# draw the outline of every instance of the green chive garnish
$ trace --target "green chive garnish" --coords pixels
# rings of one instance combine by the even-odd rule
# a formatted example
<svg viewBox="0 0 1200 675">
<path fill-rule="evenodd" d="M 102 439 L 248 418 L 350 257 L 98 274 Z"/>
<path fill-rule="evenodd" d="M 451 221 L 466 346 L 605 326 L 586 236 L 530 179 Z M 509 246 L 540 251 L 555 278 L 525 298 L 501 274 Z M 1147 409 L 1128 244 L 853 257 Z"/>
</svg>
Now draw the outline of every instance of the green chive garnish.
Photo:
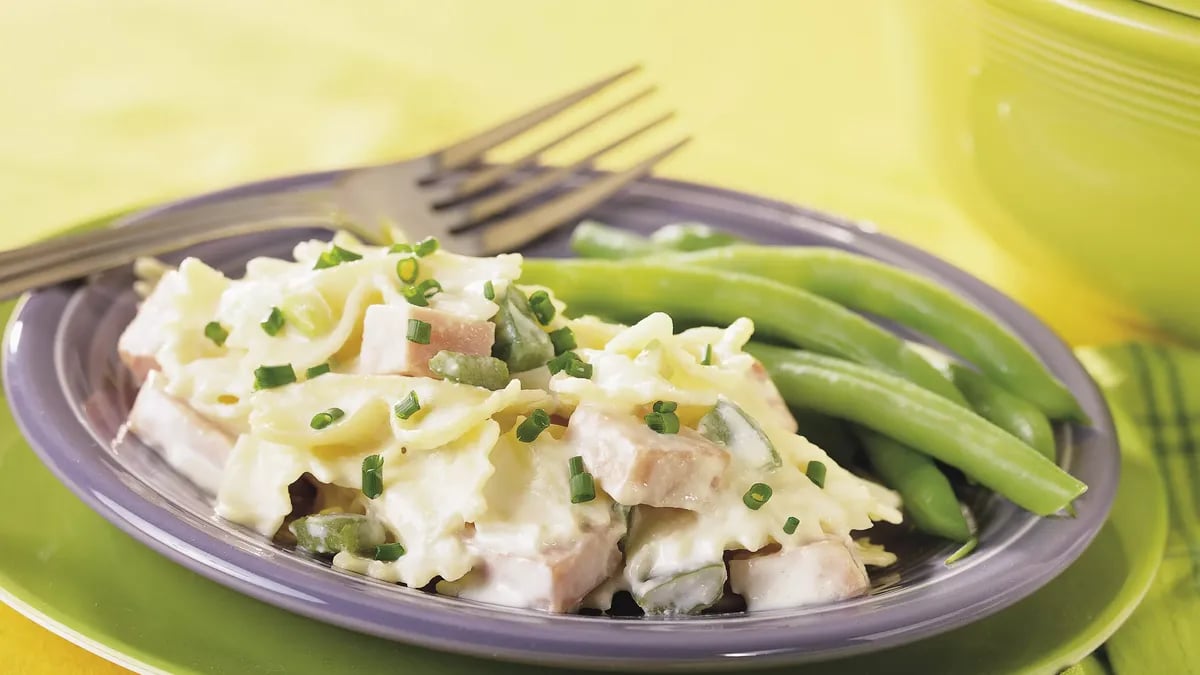
<svg viewBox="0 0 1200 675">
<path fill-rule="evenodd" d="M 431 336 L 431 324 L 417 319 L 409 319 L 407 325 L 407 336 L 408 341 L 418 344 L 430 344 Z"/>
<path fill-rule="evenodd" d="M 358 260 L 363 257 L 359 254 L 345 249 L 336 245 L 332 245 L 330 250 L 324 252 L 319 256 L 314 268 L 317 270 L 324 269 L 336 266 L 342 263 Z"/>
<path fill-rule="evenodd" d="M 483 289 L 483 294 L 486 299 L 491 300 L 495 300 L 495 294 L 494 285 L 491 280 L 487 280 L 484 284 Z"/>
<path fill-rule="evenodd" d="M 589 473 L 583 472 L 571 476 L 570 481 L 571 503 L 575 504 L 589 502 L 595 499 L 596 494 L 593 476 Z"/>
<path fill-rule="evenodd" d="M 559 372 L 565 372 L 568 376 L 577 378 L 590 379 L 593 373 L 592 365 L 585 362 L 574 352 L 568 351 L 554 358 L 547 362 L 547 367 L 552 375 Z"/>
<path fill-rule="evenodd" d="M 820 488 L 824 488 L 827 470 L 825 465 L 819 461 L 810 461 L 806 468 L 805 474 L 812 482 Z"/>
<path fill-rule="evenodd" d="M 800 522 L 799 519 L 793 516 L 789 516 L 785 522 L 783 529 L 786 534 L 790 535 L 794 534 Z"/>
<path fill-rule="evenodd" d="M 395 243 L 390 246 L 388 252 L 391 253 L 405 253 L 409 254 L 414 253 L 414 250 L 412 244 L 406 243 Z"/>
<path fill-rule="evenodd" d="M 674 413 L 677 409 L 677 403 L 673 401 L 664 401 L 660 400 L 655 402 L 652 407 L 653 411 L 659 413 Z"/>
<path fill-rule="evenodd" d="M 403 556 L 406 552 L 405 548 L 398 542 L 379 545 L 376 546 L 373 558 L 378 561 L 391 562 L 396 560 Z"/>
<path fill-rule="evenodd" d="M 770 500 L 773 492 L 769 485 L 762 483 L 754 483 L 743 496 L 743 503 L 752 510 L 757 510 Z"/>
<path fill-rule="evenodd" d="M 713 349 L 711 344 L 707 344 L 705 348 L 704 356 L 700 362 L 701 365 L 707 366 L 712 365 L 713 361 Z"/>
<path fill-rule="evenodd" d="M 570 458 L 568 463 L 570 474 L 572 476 L 585 472 L 584 471 L 583 457 L 578 455 Z"/>
<path fill-rule="evenodd" d="M 516 438 L 522 442 L 530 443 L 537 439 L 542 432 L 550 426 L 550 419 L 548 414 L 544 410 L 539 408 L 534 410 L 529 417 L 518 426 L 516 432 Z"/>
<path fill-rule="evenodd" d="M 437 251 L 440 246 L 439 240 L 435 237 L 429 236 L 413 245 L 413 249 L 417 256 L 421 257 L 425 257 Z"/>
<path fill-rule="evenodd" d="M 678 433 L 680 427 L 680 423 L 677 415 L 673 412 L 652 412 L 644 417 L 646 424 L 654 431 L 660 434 L 674 434 Z"/>
<path fill-rule="evenodd" d="M 407 284 L 411 284 L 415 282 L 419 275 L 419 271 L 420 267 L 418 259 L 412 256 L 401 258 L 396 265 L 396 272 L 400 280 Z"/>
<path fill-rule="evenodd" d="M 326 428 L 345 415 L 344 411 L 339 408 L 333 407 L 313 416 L 310 422 L 311 429 L 320 430 Z"/>
<path fill-rule="evenodd" d="M 261 366 L 255 369 L 254 373 L 255 381 L 254 390 L 273 388 L 296 382 L 297 378 L 294 370 L 291 364 L 273 366 Z"/>
<path fill-rule="evenodd" d="M 270 312 L 266 319 L 259 324 L 265 333 L 270 336 L 276 336 L 285 324 L 285 318 L 281 310 L 277 307 L 272 307 Z"/>
<path fill-rule="evenodd" d="M 554 349 L 556 356 L 577 348 L 577 343 L 573 332 L 568 326 L 552 331 L 548 334 Z"/>
<path fill-rule="evenodd" d="M 331 363 L 326 362 L 309 368 L 305 372 L 306 379 L 312 379 L 321 375 L 331 372 Z"/>
<path fill-rule="evenodd" d="M 442 292 L 443 288 L 438 281 L 431 279 L 427 279 L 419 284 L 406 288 L 403 292 L 405 299 L 412 305 L 425 307 L 429 305 L 429 299 L 438 293 Z"/>
<path fill-rule="evenodd" d="M 216 345 L 219 347 L 224 345 L 229 333 L 217 320 L 207 323 L 204 329 L 204 335 Z"/>
<path fill-rule="evenodd" d="M 382 472 L 384 460 L 380 455 L 374 454 L 364 458 L 362 464 L 362 491 L 364 495 L 370 499 L 375 499 L 383 492 L 383 476 Z"/>
<path fill-rule="evenodd" d="M 539 322 L 543 325 L 547 325 L 555 316 L 556 310 L 546 291 L 537 291 L 529 296 L 529 304 L 532 312 Z"/>
<path fill-rule="evenodd" d="M 408 395 L 394 406 L 393 411 L 396 417 L 402 420 L 406 420 L 421 409 L 419 399 L 416 391 L 409 391 Z"/>
</svg>

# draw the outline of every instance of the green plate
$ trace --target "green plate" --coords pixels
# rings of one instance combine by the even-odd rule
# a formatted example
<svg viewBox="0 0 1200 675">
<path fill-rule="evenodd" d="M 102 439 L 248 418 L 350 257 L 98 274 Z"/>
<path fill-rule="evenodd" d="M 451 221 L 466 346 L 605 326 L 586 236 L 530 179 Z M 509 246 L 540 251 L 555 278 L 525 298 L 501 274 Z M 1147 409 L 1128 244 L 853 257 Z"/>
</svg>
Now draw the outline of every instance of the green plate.
<svg viewBox="0 0 1200 675">
<path fill-rule="evenodd" d="M 333 671 L 390 672 L 399 668 L 420 673 L 522 673 L 555 671 L 485 661 L 426 650 L 353 633 L 292 614 L 241 595 L 178 566 L 134 541 L 84 506 L 41 465 L 16 428 L 6 401 L 0 396 L 0 563 L 0 598 L 35 621 L 105 657 L 134 669 L 180 673 L 329 673 Z M 778 670 L 791 673 L 851 672 L 902 673 L 934 668 L 940 672 L 1055 672 L 1083 658 L 1111 634 L 1141 599 L 1158 566 L 1166 539 L 1167 515 L 1161 484 L 1150 453 L 1119 413 L 1114 410 L 1123 442 L 1122 479 L 1110 520 L 1076 564 L 1036 594 L 998 614 L 957 631 L 906 646 L 849 659 Z M 6 322 L 13 304 L 0 305 L 0 323 Z"/>
</svg>

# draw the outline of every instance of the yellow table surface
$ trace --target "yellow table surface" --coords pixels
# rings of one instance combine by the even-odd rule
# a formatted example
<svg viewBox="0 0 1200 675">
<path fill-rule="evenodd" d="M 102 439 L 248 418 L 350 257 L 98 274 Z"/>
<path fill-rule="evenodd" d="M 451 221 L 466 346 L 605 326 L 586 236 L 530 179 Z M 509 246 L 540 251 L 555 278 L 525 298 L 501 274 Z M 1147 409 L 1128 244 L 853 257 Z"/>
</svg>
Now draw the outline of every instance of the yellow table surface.
<svg viewBox="0 0 1200 675">
<path fill-rule="evenodd" d="M 1002 216 L 968 208 L 941 186 L 919 121 L 923 107 L 917 23 L 928 4 L 861 0 L 723 2 L 695 0 L 352 2 L 82 0 L 77 2 L 8 2 L 0 10 L 0 149 L 0 248 L 26 243 L 76 221 L 118 208 L 278 174 L 351 165 L 428 151 L 574 86 L 634 62 L 646 65 L 642 80 L 662 85 L 654 105 L 681 112 L 672 129 L 654 137 L 642 149 L 688 131 L 696 142 L 661 168 L 661 174 L 755 192 L 874 222 L 881 230 L 917 243 L 1019 298 L 1075 344 L 1135 337 L 1127 312 L 1077 281 L 1043 251 L 998 247 L 992 235 L 1006 226 Z M 119 670 L 0 606 L 0 662 L 9 673 L 115 672 Z"/>
</svg>

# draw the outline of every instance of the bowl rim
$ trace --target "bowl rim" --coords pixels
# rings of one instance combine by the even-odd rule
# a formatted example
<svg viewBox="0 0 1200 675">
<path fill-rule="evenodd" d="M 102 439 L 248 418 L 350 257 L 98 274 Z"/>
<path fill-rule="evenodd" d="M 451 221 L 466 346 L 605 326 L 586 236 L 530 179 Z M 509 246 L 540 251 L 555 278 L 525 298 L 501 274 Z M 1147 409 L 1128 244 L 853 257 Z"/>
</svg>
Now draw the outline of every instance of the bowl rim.
<svg viewBox="0 0 1200 675">
<path fill-rule="evenodd" d="M 309 617 L 378 636 L 481 657 L 576 667 L 732 668 L 825 659 L 879 649 L 949 630 L 1007 607 L 1047 583 L 1079 556 L 1104 523 L 1114 498 L 1120 465 L 1113 424 L 1101 393 L 1068 347 L 1035 317 L 996 290 L 947 263 L 865 226 L 785 203 L 725 189 L 660 178 L 647 178 L 632 185 L 624 199 L 676 203 L 762 221 L 782 230 L 803 228 L 890 262 L 902 261 L 952 286 L 1007 322 L 1074 392 L 1095 426 L 1074 429 L 1072 450 L 1061 459 L 1090 485 L 1077 518 L 1034 519 L 1011 550 L 985 551 L 921 590 L 925 594 L 887 593 L 825 607 L 689 620 L 610 620 L 512 609 L 419 593 L 398 594 L 393 587 L 349 573 L 338 573 L 296 556 L 275 556 L 270 547 L 233 546 L 216 523 L 180 517 L 180 512 L 130 488 L 120 468 L 82 425 L 55 424 L 50 411 L 68 409 L 71 404 L 57 377 L 44 377 L 46 364 L 55 363 L 56 340 L 23 338 L 26 325 L 35 332 L 59 328 L 63 312 L 79 285 L 63 284 L 27 295 L 13 312 L 3 344 L 4 385 L 19 429 L 54 475 L 94 510 L 132 536 L 185 567 L 250 596 Z M 343 171 L 326 171 L 252 183 L 148 209 L 123 221 L 238 195 L 313 186 L 335 180 Z M 1018 565 L 987 561 L 1006 556 Z"/>
</svg>

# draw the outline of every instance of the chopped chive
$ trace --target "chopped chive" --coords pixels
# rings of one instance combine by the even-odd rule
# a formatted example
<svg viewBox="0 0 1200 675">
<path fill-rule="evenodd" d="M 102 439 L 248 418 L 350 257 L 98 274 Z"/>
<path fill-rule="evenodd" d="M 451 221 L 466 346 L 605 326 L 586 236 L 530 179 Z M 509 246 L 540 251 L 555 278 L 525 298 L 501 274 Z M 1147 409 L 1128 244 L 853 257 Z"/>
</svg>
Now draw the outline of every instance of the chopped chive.
<svg viewBox="0 0 1200 675">
<path fill-rule="evenodd" d="M 425 307 L 429 305 L 429 299 L 443 290 L 441 284 L 437 281 L 433 279 L 427 279 L 419 284 L 406 288 L 403 292 L 405 299 L 412 305 Z"/>
<path fill-rule="evenodd" d="M 826 467 L 821 461 L 810 461 L 807 466 L 805 472 L 806 476 L 816 485 L 820 488 L 824 488 L 827 471 Z"/>
<path fill-rule="evenodd" d="M 383 476 L 382 472 L 384 460 L 381 455 L 373 454 L 364 458 L 362 464 L 362 491 L 364 495 L 370 499 L 374 499 L 382 494 L 383 488 Z"/>
<path fill-rule="evenodd" d="M 530 309 L 541 325 L 548 325 L 555 315 L 556 310 L 547 292 L 545 291 L 535 291 L 529 298 Z"/>
<path fill-rule="evenodd" d="M 570 458 L 568 462 L 570 474 L 572 476 L 585 472 L 584 471 L 583 457 L 578 455 Z"/>
<path fill-rule="evenodd" d="M 568 327 L 565 327 L 552 331 L 548 334 L 557 356 L 576 348 L 577 344 L 573 331 Z"/>
<path fill-rule="evenodd" d="M 702 365 L 708 366 L 713 364 L 713 349 L 711 344 L 707 344 L 705 348 L 704 355 L 700 363 Z"/>
<path fill-rule="evenodd" d="M 561 372 L 565 372 L 568 376 L 577 378 L 590 379 L 593 373 L 592 365 L 585 362 L 574 352 L 568 351 L 554 358 L 547 362 L 547 367 L 552 375 Z"/>
<path fill-rule="evenodd" d="M 544 410 L 539 408 L 534 410 L 529 417 L 525 420 L 517 427 L 516 434 L 517 439 L 522 442 L 529 443 L 533 442 L 550 424 L 550 419 L 548 414 Z"/>
<path fill-rule="evenodd" d="M 331 363 L 326 362 L 309 368 L 305 372 L 306 379 L 312 379 L 324 374 L 331 372 Z"/>
<path fill-rule="evenodd" d="M 266 319 L 259 324 L 265 333 L 270 336 L 276 336 L 285 325 L 285 318 L 279 307 L 272 307 Z"/>
<path fill-rule="evenodd" d="M 431 324 L 417 319 L 409 319 L 407 325 L 407 339 L 411 342 L 418 344 L 430 344 L 431 336 Z"/>
<path fill-rule="evenodd" d="M 413 251 L 420 257 L 425 257 L 437 251 L 440 246 L 439 240 L 435 237 L 430 236 L 425 238 L 413 245 Z"/>
<path fill-rule="evenodd" d="M 333 407 L 313 416 L 310 422 L 310 428 L 317 430 L 326 428 L 345 415 L 344 411 L 339 408 Z"/>
<path fill-rule="evenodd" d="M 419 399 L 416 391 L 409 391 L 408 395 L 394 406 L 393 411 L 396 417 L 402 420 L 406 420 L 421 409 Z"/>
<path fill-rule="evenodd" d="M 945 560 L 943 564 L 950 565 L 956 563 L 964 558 L 974 551 L 978 544 L 978 538 L 973 536 Z"/>
<path fill-rule="evenodd" d="M 674 434 L 678 433 L 680 427 L 680 423 L 677 415 L 673 412 L 653 412 L 644 416 L 644 419 L 648 427 L 659 434 Z"/>
<path fill-rule="evenodd" d="M 336 266 L 342 263 L 358 260 L 362 258 L 360 254 L 353 252 L 336 245 L 332 245 L 330 250 L 321 253 L 314 267 L 315 270 L 325 269 Z"/>
<path fill-rule="evenodd" d="M 407 284 L 411 284 L 415 282 L 419 275 L 420 265 L 417 257 L 409 256 L 400 259 L 396 265 L 396 271 L 397 275 L 401 281 Z"/>
<path fill-rule="evenodd" d="M 405 555 L 406 551 L 402 544 L 397 542 L 378 545 L 376 546 L 373 558 L 378 561 L 391 562 L 396 560 Z"/>
<path fill-rule="evenodd" d="M 595 499 L 596 495 L 594 480 L 592 474 L 585 472 L 581 472 L 571 476 L 570 481 L 571 503 L 575 504 L 589 502 Z"/>
<path fill-rule="evenodd" d="M 294 370 L 291 364 L 273 366 L 261 366 L 255 369 L 254 373 L 255 381 L 254 389 L 257 390 L 277 387 L 296 382 L 297 378 Z"/>
<path fill-rule="evenodd" d="M 654 412 L 659 413 L 674 413 L 677 409 L 677 403 L 673 401 L 665 401 L 659 400 L 654 403 L 652 407 Z"/>
<path fill-rule="evenodd" d="M 484 284 L 483 289 L 483 293 L 484 297 L 488 300 L 495 300 L 495 294 L 494 285 L 491 280 L 487 280 Z"/>
<path fill-rule="evenodd" d="M 773 492 L 770 486 L 764 483 L 754 483 L 743 496 L 743 503 L 752 510 L 757 510 L 767 503 L 772 496 Z"/>
<path fill-rule="evenodd" d="M 799 519 L 793 516 L 789 516 L 785 522 L 783 529 L 786 534 L 790 535 L 794 534 L 800 522 Z"/>
<path fill-rule="evenodd" d="M 395 243 L 390 246 L 388 250 L 389 253 L 408 253 L 410 254 L 414 252 L 413 245 L 408 243 Z"/>
<path fill-rule="evenodd" d="M 204 328 L 204 335 L 218 347 L 223 346 L 229 334 L 229 333 L 218 321 L 210 321 Z"/>
</svg>

